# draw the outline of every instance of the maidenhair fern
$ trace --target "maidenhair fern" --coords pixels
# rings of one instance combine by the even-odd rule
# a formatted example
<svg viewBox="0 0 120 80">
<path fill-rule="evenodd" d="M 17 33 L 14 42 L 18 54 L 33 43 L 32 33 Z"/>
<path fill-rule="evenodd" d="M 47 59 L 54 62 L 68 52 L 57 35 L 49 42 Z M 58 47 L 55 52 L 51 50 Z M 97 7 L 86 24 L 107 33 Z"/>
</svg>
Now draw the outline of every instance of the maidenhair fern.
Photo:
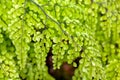
<svg viewBox="0 0 120 80">
<path fill-rule="evenodd" d="M 72 80 L 120 80 L 120 67 L 119 69 L 120 60 L 119 62 L 120 56 L 120 0 L 0 0 L 0 80 L 23 80 L 21 79 L 30 80 L 55 80 L 55 78 L 50 75 L 48 71 L 48 67 L 46 64 L 46 58 L 49 52 L 52 51 L 52 58 L 53 66 L 54 70 L 60 68 L 64 62 L 71 64 L 76 68 L 72 77 Z M 77 58 L 80 58 L 79 62 L 79 66 L 73 61 Z"/>
</svg>

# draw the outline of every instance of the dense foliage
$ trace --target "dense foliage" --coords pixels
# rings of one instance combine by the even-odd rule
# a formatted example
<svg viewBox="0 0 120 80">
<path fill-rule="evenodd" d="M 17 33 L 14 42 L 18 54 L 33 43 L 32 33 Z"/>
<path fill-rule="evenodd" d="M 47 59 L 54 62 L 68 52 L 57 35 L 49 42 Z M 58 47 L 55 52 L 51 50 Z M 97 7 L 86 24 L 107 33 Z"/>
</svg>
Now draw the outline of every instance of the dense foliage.
<svg viewBox="0 0 120 80">
<path fill-rule="evenodd" d="M 24 79 L 29 80 L 55 80 L 48 72 L 48 68 L 46 65 L 46 58 L 51 48 L 52 52 L 53 65 L 54 69 L 59 69 L 61 65 L 65 62 L 69 64 L 73 64 L 74 67 L 77 67 L 72 78 L 74 80 L 120 80 L 120 23 L 120 0 L 0 0 L 0 80 L 20 80 Z M 79 61 L 79 66 L 73 61 L 80 56 L 81 58 Z"/>
</svg>

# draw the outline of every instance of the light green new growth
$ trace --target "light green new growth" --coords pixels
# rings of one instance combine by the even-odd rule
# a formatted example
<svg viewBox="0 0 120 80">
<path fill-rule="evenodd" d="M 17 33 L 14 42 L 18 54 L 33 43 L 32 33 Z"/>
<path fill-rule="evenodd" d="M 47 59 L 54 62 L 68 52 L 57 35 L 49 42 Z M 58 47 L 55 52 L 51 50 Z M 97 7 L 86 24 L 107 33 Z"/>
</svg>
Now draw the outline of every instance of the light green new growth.
<svg viewBox="0 0 120 80">
<path fill-rule="evenodd" d="M 120 0 L 0 0 L 0 80 L 19 80 L 23 79 L 32 80 L 55 80 L 48 72 L 48 68 L 46 65 L 46 58 L 51 48 L 52 48 L 53 60 L 53 65 L 54 69 L 59 69 L 63 62 L 66 62 L 76 67 L 76 64 L 72 62 L 78 57 L 83 58 L 79 62 L 79 67 L 75 70 L 73 78 L 71 79 L 76 80 L 120 80 L 120 23 Z"/>
</svg>

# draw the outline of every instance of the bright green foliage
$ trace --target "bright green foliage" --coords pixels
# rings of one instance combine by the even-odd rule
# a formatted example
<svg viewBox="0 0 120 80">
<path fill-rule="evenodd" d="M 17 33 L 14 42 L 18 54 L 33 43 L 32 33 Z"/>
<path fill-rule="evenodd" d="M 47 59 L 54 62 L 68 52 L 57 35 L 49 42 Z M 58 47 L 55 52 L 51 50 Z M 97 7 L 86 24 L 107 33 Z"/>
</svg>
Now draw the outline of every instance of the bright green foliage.
<svg viewBox="0 0 120 80">
<path fill-rule="evenodd" d="M 53 80 L 55 79 L 48 74 L 48 69 L 45 62 L 48 52 L 52 47 L 53 59 L 53 65 L 54 69 L 59 69 L 63 62 L 67 62 L 72 65 L 76 67 L 76 64 L 72 62 L 78 57 L 83 58 L 79 61 L 79 65 L 80 64 L 74 73 L 73 80 L 93 80 L 91 79 L 98 80 L 120 80 L 120 50 L 120 0 L 0 0 L 0 80 L 20 80 L 25 78 L 28 80 Z"/>
</svg>

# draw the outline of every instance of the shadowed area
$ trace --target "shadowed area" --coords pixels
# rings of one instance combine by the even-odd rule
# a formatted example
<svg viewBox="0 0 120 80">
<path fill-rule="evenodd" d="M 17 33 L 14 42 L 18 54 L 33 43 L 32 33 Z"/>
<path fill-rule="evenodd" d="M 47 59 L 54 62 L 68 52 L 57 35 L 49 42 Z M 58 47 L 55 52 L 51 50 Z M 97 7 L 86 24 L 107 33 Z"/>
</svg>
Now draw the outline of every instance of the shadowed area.
<svg viewBox="0 0 120 80">
<path fill-rule="evenodd" d="M 59 69 L 54 70 L 53 68 L 52 57 L 53 53 L 52 55 L 52 48 L 49 52 L 47 57 L 46 58 L 46 65 L 48 66 L 48 70 L 49 74 L 53 76 L 56 80 L 72 80 L 72 77 L 74 74 L 75 69 L 79 66 L 79 60 L 82 58 L 79 57 L 72 62 L 75 62 L 77 63 L 77 67 L 73 67 L 73 65 L 71 64 L 66 63 L 68 62 L 64 62 L 60 68 L 61 69 Z"/>
</svg>

